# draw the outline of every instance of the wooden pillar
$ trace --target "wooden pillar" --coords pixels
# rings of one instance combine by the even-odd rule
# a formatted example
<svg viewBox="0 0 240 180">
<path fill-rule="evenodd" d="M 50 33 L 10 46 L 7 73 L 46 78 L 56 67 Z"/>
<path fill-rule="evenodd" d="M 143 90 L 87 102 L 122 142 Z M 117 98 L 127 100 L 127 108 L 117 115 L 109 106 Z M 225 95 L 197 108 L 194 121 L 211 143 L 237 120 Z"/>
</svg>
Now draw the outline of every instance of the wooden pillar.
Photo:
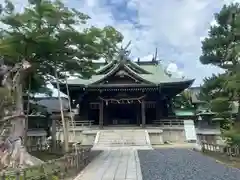
<svg viewBox="0 0 240 180">
<path fill-rule="evenodd" d="M 174 114 L 173 111 L 173 103 L 171 98 L 168 98 L 167 102 L 168 104 L 168 116 L 172 116 Z"/>
<path fill-rule="evenodd" d="M 51 139 L 52 142 L 53 150 L 56 150 L 56 119 L 52 118 L 52 128 L 51 133 L 52 141 Z"/>
<path fill-rule="evenodd" d="M 109 123 L 109 119 L 107 106 L 106 108 L 106 105 L 104 109 L 104 102 L 103 105 L 103 116 L 104 124 L 103 122 L 104 126 L 107 126 Z"/>
<path fill-rule="evenodd" d="M 137 106 L 136 111 L 137 115 L 136 113 L 137 124 L 139 127 L 141 123 L 141 119 L 140 116 L 141 118 L 140 113 L 141 112 L 139 106 Z"/>
<path fill-rule="evenodd" d="M 103 102 L 101 99 L 99 110 L 99 126 L 102 130 L 103 126 L 103 116 L 104 118 L 103 113 Z"/>
<path fill-rule="evenodd" d="M 141 110 L 142 124 L 142 128 L 144 128 L 146 123 L 146 118 L 145 107 L 145 103 L 144 99 L 141 103 Z"/>
<path fill-rule="evenodd" d="M 156 120 L 160 120 L 161 116 L 161 112 L 162 110 L 160 105 L 160 101 L 158 100 L 157 99 L 155 107 L 156 111 Z"/>
</svg>

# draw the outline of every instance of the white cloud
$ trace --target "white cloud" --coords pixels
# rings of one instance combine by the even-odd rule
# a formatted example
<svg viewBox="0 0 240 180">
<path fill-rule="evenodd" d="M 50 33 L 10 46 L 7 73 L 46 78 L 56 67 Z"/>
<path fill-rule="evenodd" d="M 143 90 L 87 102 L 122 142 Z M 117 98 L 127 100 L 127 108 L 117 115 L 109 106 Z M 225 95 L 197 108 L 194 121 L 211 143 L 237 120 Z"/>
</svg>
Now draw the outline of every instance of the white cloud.
<svg viewBox="0 0 240 180">
<path fill-rule="evenodd" d="M 195 85 L 200 84 L 203 78 L 219 70 L 217 68 L 209 66 L 203 66 L 199 61 L 199 57 L 201 53 L 201 37 L 206 36 L 208 28 L 213 22 L 213 13 L 219 10 L 225 2 L 222 0 L 200 0 L 184 0 L 180 1 L 176 0 L 161 1 L 147 0 L 130 0 L 126 2 L 127 9 L 135 12 L 134 20 L 135 24 L 128 20 L 129 19 L 119 21 L 115 16 L 112 9 L 122 3 L 123 5 L 123 0 L 107 1 L 112 3 L 107 3 L 103 6 L 103 1 L 91 0 L 79 5 L 79 10 L 88 13 L 92 18 L 91 23 L 99 26 L 112 25 L 124 34 L 125 42 L 132 39 L 132 54 L 136 57 L 145 57 L 154 53 L 154 49 L 158 46 L 160 59 L 167 62 L 174 60 L 184 64 L 184 74 L 189 77 L 196 78 Z M 126 13 L 126 7 L 121 13 Z M 75 4 L 75 0 L 70 1 Z M 91 2 L 91 7 L 89 6 L 89 2 Z"/>
<path fill-rule="evenodd" d="M 151 57 L 156 47 L 159 49 L 159 58 L 162 59 L 165 64 L 172 61 L 176 61 L 184 64 L 184 68 L 182 70 L 186 76 L 196 78 L 195 86 L 196 85 L 200 84 L 203 78 L 210 75 L 214 72 L 220 71 L 216 68 L 208 66 L 203 66 L 199 61 L 199 57 L 201 54 L 201 38 L 206 36 L 210 24 L 214 23 L 213 18 L 213 14 L 221 9 L 222 5 L 225 3 L 237 2 L 233 0 L 169 0 L 165 1 L 147 0 L 80 0 L 65 0 L 66 4 L 88 14 L 92 18 L 88 23 L 102 27 L 108 25 L 112 25 L 121 32 L 122 32 L 125 38 L 124 43 L 127 43 L 130 39 L 132 42 L 131 48 L 133 58 L 140 57 Z M 19 6 L 19 10 L 23 8 L 23 0 L 12 0 Z"/>
</svg>

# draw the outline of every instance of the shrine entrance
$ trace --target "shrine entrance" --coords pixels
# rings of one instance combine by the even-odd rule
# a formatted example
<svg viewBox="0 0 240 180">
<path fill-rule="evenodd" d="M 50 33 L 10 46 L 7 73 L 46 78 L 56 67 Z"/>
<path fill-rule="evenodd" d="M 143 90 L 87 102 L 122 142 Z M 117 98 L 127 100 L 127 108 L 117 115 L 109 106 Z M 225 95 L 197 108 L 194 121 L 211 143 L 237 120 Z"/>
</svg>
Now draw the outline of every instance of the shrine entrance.
<svg viewBox="0 0 240 180">
<path fill-rule="evenodd" d="M 110 104 L 106 107 L 107 109 L 108 123 L 106 124 L 111 125 L 137 125 L 138 123 L 138 121 L 137 120 L 139 111 L 137 111 L 139 104 Z"/>
<path fill-rule="evenodd" d="M 100 101 L 99 116 L 99 123 L 100 127 L 103 127 L 103 125 L 138 125 L 143 124 L 143 127 L 144 126 L 146 122 L 145 111 L 145 106 L 144 99 L 145 95 L 140 97 L 128 98 L 117 97 L 119 98 L 107 98 L 99 97 Z"/>
</svg>

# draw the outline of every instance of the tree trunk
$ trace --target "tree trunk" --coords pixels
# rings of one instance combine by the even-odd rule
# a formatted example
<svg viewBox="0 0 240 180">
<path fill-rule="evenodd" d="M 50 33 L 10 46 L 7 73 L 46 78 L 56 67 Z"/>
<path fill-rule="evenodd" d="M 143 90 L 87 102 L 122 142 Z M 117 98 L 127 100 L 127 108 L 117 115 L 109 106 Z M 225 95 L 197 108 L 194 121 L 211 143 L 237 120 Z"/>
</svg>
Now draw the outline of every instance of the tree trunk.
<svg viewBox="0 0 240 180">
<path fill-rule="evenodd" d="M 16 102 L 16 107 L 15 114 L 20 116 L 20 117 L 15 119 L 11 121 L 12 127 L 11 131 L 11 135 L 14 137 L 24 137 L 25 123 L 25 118 L 19 115 L 23 115 L 24 114 L 23 105 L 23 99 L 22 94 L 23 96 L 22 90 L 22 86 L 20 83 L 16 88 L 15 96 Z"/>
<path fill-rule="evenodd" d="M 66 83 L 66 87 L 68 99 L 70 114 L 71 122 L 73 137 L 72 138 L 72 142 L 76 141 L 75 140 L 75 135 L 76 137 L 75 132 L 75 125 L 72 109 L 71 104 L 71 100 L 68 87 L 68 82 L 66 77 L 65 81 Z M 59 91 L 60 93 L 60 90 Z"/>
<path fill-rule="evenodd" d="M 55 77 L 57 81 L 56 82 L 58 93 L 58 97 L 60 105 L 61 118 L 63 127 L 64 144 L 64 151 L 67 152 L 69 151 L 69 147 L 68 132 L 66 122 L 64 116 L 63 108 L 62 103 L 62 99 L 60 95 L 60 89 L 59 80 L 56 68 L 55 69 Z"/>
<path fill-rule="evenodd" d="M 26 150 L 26 149 L 23 144 L 23 138 L 25 134 L 25 119 L 23 105 L 23 99 L 22 84 L 18 83 L 15 90 L 15 96 L 16 108 L 11 117 L 11 129 L 9 137 L 6 140 L 1 146 L 0 159 L 1 157 L 1 168 L 13 167 L 14 168 L 18 167 L 22 167 L 34 165 L 44 162 L 30 155 Z"/>
</svg>

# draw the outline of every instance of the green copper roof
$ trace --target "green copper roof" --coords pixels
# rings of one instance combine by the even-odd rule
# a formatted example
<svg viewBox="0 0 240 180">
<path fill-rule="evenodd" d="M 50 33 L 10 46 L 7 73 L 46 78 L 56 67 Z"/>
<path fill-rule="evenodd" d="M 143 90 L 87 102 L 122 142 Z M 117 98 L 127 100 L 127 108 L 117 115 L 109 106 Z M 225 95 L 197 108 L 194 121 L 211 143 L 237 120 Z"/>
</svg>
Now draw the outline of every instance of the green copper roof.
<svg viewBox="0 0 240 180">
<path fill-rule="evenodd" d="M 185 116 L 195 116 L 195 114 L 194 110 L 190 111 L 192 110 L 175 110 L 174 112 L 176 116 L 180 116 L 178 117 Z"/>
<path fill-rule="evenodd" d="M 126 71 L 127 73 L 131 74 L 131 76 L 137 79 L 146 84 L 155 85 L 173 83 L 182 83 L 187 82 L 190 84 L 195 80 L 191 79 L 187 79 L 170 77 L 171 76 L 167 75 L 163 67 L 155 62 L 138 62 L 138 63 L 131 61 L 128 60 L 124 61 L 112 61 L 96 70 L 96 74 L 94 75 L 89 79 L 82 79 L 78 78 L 74 79 L 69 79 L 68 82 L 69 85 L 81 85 L 88 86 L 94 84 L 96 84 L 102 81 L 106 78 L 110 76 L 120 70 Z"/>
<path fill-rule="evenodd" d="M 152 82 L 157 84 L 159 83 L 163 83 L 178 82 L 182 82 L 186 81 L 186 79 L 178 78 L 171 77 L 165 73 L 164 69 L 159 65 L 145 65 L 141 66 L 141 67 L 149 72 L 151 72 L 151 74 L 141 74 L 141 75 L 143 78 L 148 80 Z"/>
<path fill-rule="evenodd" d="M 207 115 L 205 116 L 211 115 L 215 115 L 216 113 L 209 110 L 207 111 L 202 111 L 196 114 L 198 116 L 202 116 Z"/>
</svg>

